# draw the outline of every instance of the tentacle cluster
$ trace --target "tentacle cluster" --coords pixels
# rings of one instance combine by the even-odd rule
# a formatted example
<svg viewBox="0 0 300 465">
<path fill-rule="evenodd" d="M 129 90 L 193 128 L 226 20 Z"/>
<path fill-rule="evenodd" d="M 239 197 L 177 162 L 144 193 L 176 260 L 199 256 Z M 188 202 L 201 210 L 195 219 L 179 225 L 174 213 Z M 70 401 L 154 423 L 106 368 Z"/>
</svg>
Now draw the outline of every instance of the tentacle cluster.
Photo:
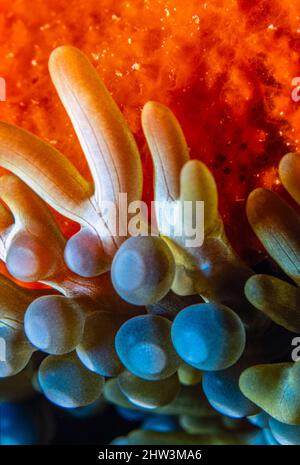
<svg viewBox="0 0 300 465">
<path fill-rule="evenodd" d="M 128 237 L 127 227 L 132 218 L 120 210 L 119 197 L 126 194 L 128 203 L 140 201 L 142 193 L 141 161 L 135 141 L 121 113 L 85 56 L 73 47 L 60 47 L 51 54 L 49 65 L 52 80 L 74 127 L 90 169 L 92 182 L 86 180 L 60 152 L 28 132 L 5 123 L 0 123 L 0 165 L 11 172 L 0 178 L 0 253 L 10 275 L 20 281 L 45 283 L 49 288 L 39 291 L 25 288 L 8 277 L 0 277 L 0 338 L 5 341 L 6 352 L 5 361 L 0 360 L 0 377 L 26 383 L 22 377 L 32 369 L 31 356 L 39 350 L 46 354 L 38 368 L 37 385 L 51 401 L 65 408 L 83 407 L 96 401 L 103 392 L 106 399 L 123 408 L 157 412 L 159 420 L 114 442 L 131 444 L 174 443 L 183 444 L 300 443 L 300 409 L 299 362 L 292 363 L 287 355 L 292 334 L 300 330 L 299 304 L 300 300 L 300 220 L 294 210 L 276 194 L 263 189 L 255 190 L 248 199 L 247 212 L 250 224 L 267 251 L 295 285 L 273 276 L 255 274 L 234 252 L 226 236 L 218 208 L 217 188 L 212 174 L 202 162 L 190 159 L 187 144 L 178 122 L 168 109 L 156 102 L 147 102 L 142 112 L 143 129 L 153 160 L 155 175 L 155 200 L 164 205 L 165 211 L 156 210 L 157 234 Z M 190 244 L 184 226 L 179 237 L 175 230 L 184 220 L 178 207 L 186 201 L 192 204 L 189 220 L 195 221 L 197 201 L 204 201 L 204 243 L 195 247 Z M 281 181 L 296 201 L 300 203 L 300 157 L 290 153 L 284 157 L 280 166 Z M 79 224 L 81 230 L 67 241 L 61 232 L 48 206 Z M 114 203 L 119 221 L 117 234 L 113 234 L 105 206 Z M 238 420 L 246 417 L 262 431 L 241 427 Z M 168 422 L 164 434 L 158 428 L 166 415 Z M 174 216 L 173 228 L 165 221 L 169 214 Z M 143 218 L 143 232 L 148 231 L 147 219 Z M 236 418 L 234 427 L 227 417 Z M 180 423 L 169 420 L 176 415 Z"/>
</svg>

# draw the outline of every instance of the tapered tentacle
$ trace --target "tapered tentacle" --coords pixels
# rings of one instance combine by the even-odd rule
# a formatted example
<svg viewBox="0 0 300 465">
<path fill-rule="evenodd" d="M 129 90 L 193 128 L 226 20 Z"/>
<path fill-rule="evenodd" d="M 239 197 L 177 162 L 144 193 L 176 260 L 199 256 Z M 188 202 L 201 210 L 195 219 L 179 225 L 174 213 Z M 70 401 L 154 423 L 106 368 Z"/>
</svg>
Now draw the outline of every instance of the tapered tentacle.
<svg viewBox="0 0 300 465">
<path fill-rule="evenodd" d="M 159 212 L 157 206 L 156 213 L 160 234 L 173 238 L 180 246 L 186 238 L 186 231 L 182 230 L 182 235 L 176 234 L 176 230 L 167 224 L 167 215 L 176 217 L 176 224 L 190 221 L 195 226 L 197 202 L 204 202 L 204 216 L 199 217 L 201 224 L 196 224 L 200 232 L 202 227 L 206 234 L 211 233 L 216 227 L 221 225 L 217 208 L 218 198 L 216 186 L 213 176 L 204 164 L 196 160 L 189 160 L 189 151 L 181 127 L 172 112 L 162 105 L 155 102 L 148 102 L 144 107 L 142 114 L 142 123 L 145 136 L 152 156 L 155 173 L 155 200 L 165 205 Z M 187 213 L 189 205 L 191 209 L 188 219 L 183 215 Z"/>
<path fill-rule="evenodd" d="M 134 139 L 119 109 L 93 67 L 83 53 L 72 47 L 64 46 L 56 49 L 52 52 L 49 62 L 49 69 L 53 82 L 71 120 L 84 152 L 91 170 L 95 184 L 97 198 L 101 201 L 108 201 L 117 202 L 119 192 L 127 193 L 129 201 L 140 199 L 142 186 L 141 163 L 137 147 Z"/>
<path fill-rule="evenodd" d="M 260 188 L 253 191 L 250 195 L 247 202 L 247 215 L 250 223 L 254 231 L 270 255 L 289 276 L 298 284 L 300 284 L 300 219 L 294 210 L 282 199 L 275 193 L 263 188 Z"/>
<path fill-rule="evenodd" d="M 91 187 L 82 177 L 70 162 L 59 152 L 51 146 L 32 134 L 24 130 L 4 122 L 0 122 L 0 165 L 8 169 L 19 177 L 40 196 L 48 203 L 62 214 L 82 224 L 89 220 L 89 216 L 93 210 L 89 198 L 92 191 Z"/>
<path fill-rule="evenodd" d="M 6 255 L 5 260 L 9 270 L 16 278 L 27 281 L 32 281 L 44 279 L 53 274 L 63 265 L 62 261 L 62 257 L 65 241 L 56 224 L 46 204 L 25 184 L 20 179 L 13 175 L 5 175 L 0 178 L 0 194 L 2 199 L 8 204 L 15 219 L 14 225 L 9 227 L 5 240 Z"/>
</svg>

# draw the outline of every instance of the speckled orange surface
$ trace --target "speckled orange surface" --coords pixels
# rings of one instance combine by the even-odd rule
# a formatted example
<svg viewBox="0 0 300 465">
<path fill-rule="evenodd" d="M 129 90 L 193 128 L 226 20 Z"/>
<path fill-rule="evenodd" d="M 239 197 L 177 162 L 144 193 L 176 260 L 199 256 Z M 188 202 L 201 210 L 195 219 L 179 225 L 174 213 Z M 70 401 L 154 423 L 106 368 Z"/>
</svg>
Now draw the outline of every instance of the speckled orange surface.
<svg viewBox="0 0 300 465">
<path fill-rule="evenodd" d="M 297 148 L 300 131 L 300 104 L 291 100 L 292 78 L 300 75 L 299 53 L 300 49 L 300 0 L 283 1 L 273 0 L 172 0 L 34 0 L 0 0 L 0 75 L 7 81 L 7 102 L 0 102 L 0 118 L 28 129 L 50 142 L 70 157 L 83 173 L 88 174 L 76 137 L 52 86 L 47 68 L 47 59 L 52 49 L 58 45 L 71 44 L 78 47 L 88 55 L 120 106 L 137 138 L 142 154 L 145 171 L 145 197 L 150 199 L 152 187 L 150 161 L 140 129 L 140 114 L 142 106 L 149 98 L 170 105 L 183 127 L 193 156 L 203 159 L 214 171 L 219 186 L 221 208 L 227 229 L 237 248 L 246 253 L 251 242 L 250 237 L 244 242 L 246 220 L 243 212 L 245 199 L 249 191 L 258 184 L 279 189 L 276 168 L 278 161 L 284 153 Z M 71 234 L 74 228 L 60 220 L 65 232 Z"/>
</svg>

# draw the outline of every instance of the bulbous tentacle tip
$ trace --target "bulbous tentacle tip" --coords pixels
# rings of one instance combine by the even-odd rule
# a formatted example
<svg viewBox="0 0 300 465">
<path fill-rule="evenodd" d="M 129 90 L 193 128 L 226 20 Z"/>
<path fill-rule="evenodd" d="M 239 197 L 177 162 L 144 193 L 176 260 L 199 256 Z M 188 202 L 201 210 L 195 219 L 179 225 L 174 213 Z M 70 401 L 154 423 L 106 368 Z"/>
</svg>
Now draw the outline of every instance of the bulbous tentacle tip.
<svg viewBox="0 0 300 465">
<path fill-rule="evenodd" d="M 56 253 L 56 249 L 52 244 L 48 244 L 41 238 L 36 237 L 21 231 L 13 239 L 7 252 L 6 259 L 7 270 L 17 279 L 27 282 L 32 282 L 45 280 L 59 269 L 61 264 L 61 255 Z"/>
<path fill-rule="evenodd" d="M 132 373 L 136 376 L 146 380 L 161 380 L 169 377 L 175 373 L 179 366 L 179 359 L 172 344 L 170 332 L 171 330 L 171 325 L 170 321 L 163 317 L 151 315 L 142 315 L 130 319 L 122 325 L 116 335 L 115 342 L 116 351 L 123 365 Z"/>
<path fill-rule="evenodd" d="M 68 240 L 64 252 L 64 256 L 65 262 L 69 269 L 80 276 L 85 277 L 94 277 L 107 272 L 110 268 L 113 256 L 116 250 L 114 246 L 112 251 L 108 243 L 103 243 L 95 233 L 86 228 L 84 228 L 77 233 Z"/>
<path fill-rule="evenodd" d="M 245 329 L 239 317 L 228 307 L 221 305 L 206 304 L 204 303 L 189 306 L 179 312 L 176 316 L 173 323 L 171 333 L 172 340 L 174 347 L 180 358 L 193 367 L 200 370 L 211 371 L 216 371 L 225 369 L 235 364 L 241 357 L 245 349 L 246 339 Z M 211 339 L 211 333 L 219 340 L 218 348 L 214 348 L 214 339 Z"/>
<path fill-rule="evenodd" d="M 160 237 L 131 237 L 122 244 L 115 256 L 112 265 L 111 275 L 114 288 L 124 300 L 134 305 L 149 305 L 159 301 L 168 293 L 173 282 L 175 271 L 175 262 L 171 251 L 165 242 Z M 127 270 L 131 270 L 130 275 Z"/>
<path fill-rule="evenodd" d="M 127 319 L 127 315 L 120 316 L 120 315 L 113 313 L 98 311 L 100 312 L 95 312 L 88 316 L 85 322 L 84 333 L 81 341 L 76 350 L 77 355 L 81 361 L 88 369 L 105 377 L 114 377 L 120 374 L 124 369 L 124 368 L 115 350 L 115 336 L 120 327 Z"/>
<path fill-rule="evenodd" d="M 135 376 L 128 371 L 123 371 L 118 377 L 119 386 L 122 392 L 132 404 L 138 407 L 152 409 L 162 407 L 172 402 L 177 396 L 180 390 L 180 386 L 177 375 L 175 374 L 163 380 L 153 381 L 144 380 Z"/>
<path fill-rule="evenodd" d="M 50 355 L 44 359 L 39 368 L 38 379 L 43 392 L 48 399 L 55 404 L 65 408 L 74 408 L 88 405 L 96 401 L 102 393 L 104 382 L 104 378 L 92 372 L 82 365 L 74 352 L 69 354 L 57 356 Z"/>
<path fill-rule="evenodd" d="M 33 301 L 29 306 L 26 311 L 24 319 L 24 326 L 26 335 L 31 343 L 36 347 L 45 352 L 56 355 L 68 353 L 74 350 L 80 342 L 83 334 L 85 318 L 84 312 L 75 300 L 71 298 L 67 298 L 63 296 L 50 295 L 48 296 L 43 296 Z"/>
</svg>

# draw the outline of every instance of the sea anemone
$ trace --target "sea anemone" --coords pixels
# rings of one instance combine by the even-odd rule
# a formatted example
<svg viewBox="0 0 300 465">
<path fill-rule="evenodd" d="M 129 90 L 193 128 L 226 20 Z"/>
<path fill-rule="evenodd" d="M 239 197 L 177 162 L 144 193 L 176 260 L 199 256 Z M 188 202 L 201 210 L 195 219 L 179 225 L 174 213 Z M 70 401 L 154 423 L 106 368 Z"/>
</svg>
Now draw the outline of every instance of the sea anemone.
<svg viewBox="0 0 300 465">
<path fill-rule="evenodd" d="M 143 217 L 143 235 L 112 234 L 103 207 L 106 201 L 118 206 L 118 195 L 126 194 L 129 202 L 139 202 L 142 194 L 141 160 L 134 139 L 120 111 L 87 58 L 76 48 L 65 46 L 52 51 L 49 63 L 51 77 L 74 127 L 89 166 L 93 182 L 84 179 L 70 161 L 50 145 L 24 130 L 6 123 L 0 123 L 0 165 L 12 172 L 0 178 L 1 210 L 1 256 L 12 278 L 1 276 L 0 299 L 0 337 L 5 341 L 6 357 L 0 364 L 0 376 L 18 379 L 23 370 L 29 370 L 32 354 L 38 350 L 47 354 L 38 365 L 37 384 L 51 402 L 66 408 L 84 407 L 97 401 L 103 392 L 106 399 L 124 408 L 177 416 L 180 423 L 168 422 L 167 431 L 154 430 L 162 425 L 135 431 L 118 443 L 151 444 L 230 444 L 298 441 L 297 430 L 285 429 L 273 421 L 300 425 L 298 380 L 299 364 L 288 360 L 292 333 L 298 330 L 298 288 L 275 277 L 258 275 L 237 256 L 227 238 L 218 208 L 217 186 L 211 172 L 201 161 L 191 160 L 183 133 L 173 113 L 157 102 L 147 102 L 142 111 L 143 130 L 152 156 L 155 174 L 155 201 L 164 204 L 167 212 L 175 212 L 175 226 L 185 221 L 176 206 L 191 202 L 190 219 L 195 220 L 197 202 L 204 202 L 203 241 L 196 246 L 187 245 L 190 238 L 184 228 L 179 236 L 166 222 L 166 215 L 156 210 L 156 237 L 145 235 L 149 232 L 148 217 Z M 249 222 L 269 254 L 295 283 L 299 284 L 299 217 L 276 193 L 259 189 L 249 196 L 247 208 Z M 297 155 L 286 155 L 279 166 L 282 182 L 297 201 L 300 197 L 298 184 L 299 160 Z M 81 225 L 80 230 L 67 241 L 63 235 L 48 206 Z M 230 423 L 226 416 L 238 419 L 258 415 L 264 411 L 267 419 L 262 428 L 262 436 L 239 423 Z M 21 282 L 39 282 L 47 286 L 40 290 L 24 288 Z M 116 209 L 123 230 L 131 220 Z"/>
</svg>

